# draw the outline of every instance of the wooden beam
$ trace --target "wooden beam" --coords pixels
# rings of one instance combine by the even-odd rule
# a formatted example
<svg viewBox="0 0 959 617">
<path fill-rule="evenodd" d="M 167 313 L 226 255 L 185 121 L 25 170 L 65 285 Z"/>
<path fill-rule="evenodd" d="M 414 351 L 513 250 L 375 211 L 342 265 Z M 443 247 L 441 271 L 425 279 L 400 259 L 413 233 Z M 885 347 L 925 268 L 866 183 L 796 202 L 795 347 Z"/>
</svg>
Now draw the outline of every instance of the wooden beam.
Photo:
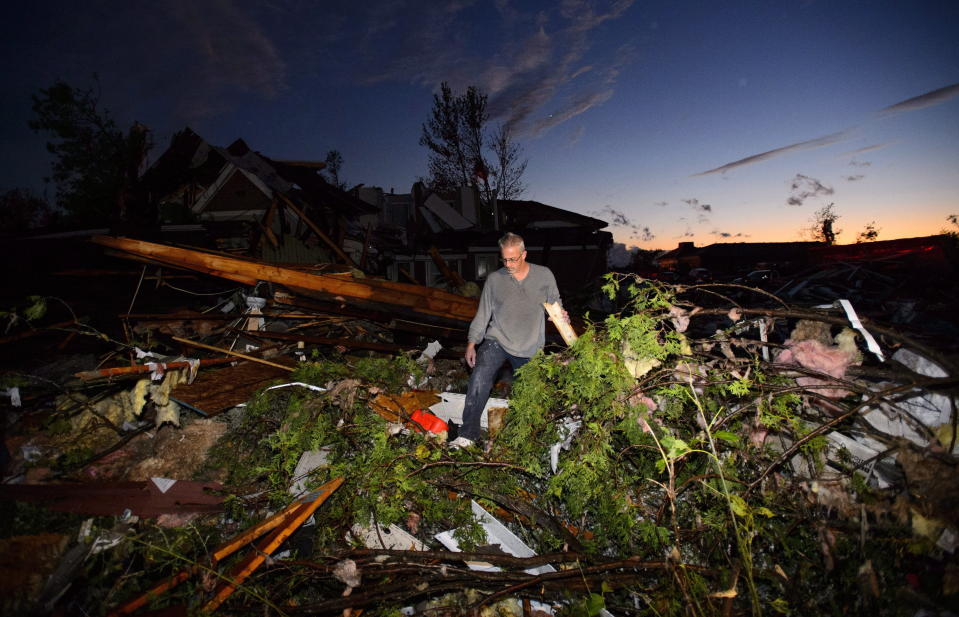
<svg viewBox="0 0 959 617">
<path fill-rule="evenodd" d="M 118 367 L 97 369 L 75 373 L 74 376 L 85 381 L 107 377 L 121 376 L 133 374 L 150 373 L 155 369 L 148 365 L 133 365 L 135 366 Z M 200 366 L 205 367 L 238 361 L 234 358 L 230 357 L 228 358 L 222 358 L 204 359 L 200 360 Z M 166 370 L 172 370 L 190 367 L 190 362 L 186 361 L 177 361 L 166 363 L 154 363 L 160 365 Z"/>
<path fill-rule="evenodd" d="M 287 205 L 322 241 L 328 245 L 341 260 L 350 265 L 359 269 L 359 266 L 331 239 L 298 207 L 287 197 L 281 193 L 277 194 Z"/>
<path fill-rule="evenodd" d="M 427 287 L 372 279 L 361 279 L 312 274 L 251 260 L 214 254 L 125 238 L 95 236 L 92 241 L 103 246 L 127 253 L 126 257 L 205 273 L 252 286 L 259 281 L 268 281 L 292 288 L 322 293 L 341 298 L 342 302 L 363 301 L 396 306 L 412 312 L 469 322 L 477 311 L 478 301 L 440 290 Z"/>
<path fill-rule="evenodd" d="M 316 345 L 339 346 L 355 349 L 364 349 L 389 353 L 399 354 L 414 350 L 422 349 L 422 345 L 413 344 L 407 345 L 361 341 L 354 339 L 340 339 L 290 333 L 260 331 L 255 333 L 244 333 L 257 338 L 271 339 L 290 341 L 299 341 Z M 459 358 L 461 354 L 445 353 L 443 349 L 439 355 L 448 358 Z M 237 330 L 233 331 L 242 332 Z"/>
<path fill-rule="evenodd" d="M 206 344 L 179 337 L 172 337 L 173 340 L 192 346 L 222 353 L 269 366 L 286 370 L 292 372 L 296 370 L 296 368 L 277 363 L 227 349 Z"/>
<path fill-rule="evenodd" d="M 458 288 L 465 285 L 465 281 L 459 273 L 451 269 L 447 263 L 439 253 L 438 249 L 434 246 L 431 246 L 429 253 L 434 263 L 449 283 Z"/>
</svg>

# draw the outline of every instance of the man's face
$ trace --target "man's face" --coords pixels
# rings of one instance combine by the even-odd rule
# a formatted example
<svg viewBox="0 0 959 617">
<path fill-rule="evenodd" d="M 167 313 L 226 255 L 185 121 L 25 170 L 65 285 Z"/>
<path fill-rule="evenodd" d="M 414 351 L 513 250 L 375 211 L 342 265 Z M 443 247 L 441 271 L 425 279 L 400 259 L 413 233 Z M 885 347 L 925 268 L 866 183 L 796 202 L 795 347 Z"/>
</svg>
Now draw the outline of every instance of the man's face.
<svg viewBox="0 0 959 617">
<path fill-rule="evenodd" d="M 520 246 L 507 246 L 501 248 L 501 261 L 506 269 L 511 274 L 516 273 L 522 267 L 525 262 L 526 255 L 526 251 L 520 250 Z"/>
</svg>

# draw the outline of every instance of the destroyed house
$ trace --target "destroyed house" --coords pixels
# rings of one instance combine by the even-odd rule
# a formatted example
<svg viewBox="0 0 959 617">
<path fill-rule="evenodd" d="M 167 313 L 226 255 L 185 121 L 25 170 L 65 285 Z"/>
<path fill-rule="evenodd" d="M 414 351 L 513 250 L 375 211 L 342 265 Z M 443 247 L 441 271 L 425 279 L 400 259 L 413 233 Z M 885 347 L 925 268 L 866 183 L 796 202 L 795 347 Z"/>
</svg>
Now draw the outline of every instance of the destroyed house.
<svg viewBox="0 0 959 617">
<path fill-rule="evenodd" d="M 161 222 L 199 221 L 218 248 L 234 252 L 242 252 L 270 261 L 289 263 L 311 263 L 336 260 L 345 245 L 350 250 L 347 238 L 356 231 L 355 221 L 362 215 L 376 213 L 375 208 L 327 182 L 318 172 L 326 165 L 322 162 L 273 160 L 253 150 L 240 138 L 225 148 L 211 145 L 187 127 L 175 135 L 170 146 L 143 176 L 142 183 L 160 212 Z M 362 244 L 354 240 L 353 245 L 358 258 Z"/>
<path fill-rule="evenodd" d="M 945 234 L 931 236 L 867 242 L 844 245 L 819 245 L 812 252 L 812 258 L 816 263 L 851 262 L 866 260 L 870 261 L 887 260 L 902 258 L 924 266 L 941 269 L 949 267 L 950 261 L 955 259 L 956 241 L 950 236 Z"/>
<path fill-rule="evenodd" d="M 659 257 L 657 261 L 660 268 L 680 272 L 687 272 L 694 268 L 707 268 L 714 273 L 725 274 L 741 273 L 761 267 L 774 267 L 782 269 L 794 269 L 806 265 L 810 258 L 810 250 L 822 244 L 817 242 L 716 243 L 703 247 L 696 247 L 693 242 L 680 242 L 677 248 Z"/>
<path fill-rule="evenodd" d="M 475 187 L 462 187 L 452 194 L 444 195 L 428 191 L 422 183 L 416 183 L 409 194 L 386 193 L 375 187 L 361 188 L 357 195 L 381 208 L 380 225 L 398 229 L 403 241 L 391 250 L 388 274 L 393 281 L 408 277 L 428 286 L 448 286 L 450 277 L 444 273 L 444 268 L 463 281 L 482 282 L 490 272 L 500 267 L 498 239 L 508 230 L 522 235 L 526 242 L 529 261 L 549 267 L 554 273 L 561 291 L 568 293 L 580 289 L 605 272 L 607 252 L 612 243 L 612 234 L 603 230 L 607 222 L 531 200 L 498 200 L 493 208 L 482 201 Z"/>
</svg>

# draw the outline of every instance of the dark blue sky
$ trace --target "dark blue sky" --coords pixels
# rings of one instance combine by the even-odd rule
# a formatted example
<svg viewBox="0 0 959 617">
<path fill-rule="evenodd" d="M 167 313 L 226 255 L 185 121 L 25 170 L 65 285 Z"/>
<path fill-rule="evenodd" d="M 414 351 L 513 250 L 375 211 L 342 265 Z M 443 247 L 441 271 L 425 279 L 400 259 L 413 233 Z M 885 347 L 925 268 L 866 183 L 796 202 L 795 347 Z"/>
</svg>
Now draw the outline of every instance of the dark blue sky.
<svg viewBox="0 0 959 617">
<path fill-rule="evenodd" d="M 672 247 L 679 241 L 795 240 L 815 209 L 834 201 L 847 242 L 873 220 L 886 238 L 934 233 L 947 226 L 945 217 L 959 208 L 959 2 L 760 2 L 606 1 L 516 2 L 504 0 L 324 2 L 211 0 L 207 1 L 48 3 L 10 7 L 2 28 L 4 90 L 0 144 L 4 161 L 0 189 L 22 186 L 41 188 L 47 165 L 42 138 L 27 130 L 31 93 L 59 78 L 88 87 L 92 73 L 100 74 L 101 100 L 124 126 L 137 119 L 153 129 L 159 155 L 174 130 L 188 125 L 212 142 L 223 146 L 239 136 L 271 158 L 321 159 L 330 148 L 343 152 L 345 180 L 404 191 L 426 171 L 426 153 L 417 140 L 439 82 L 446 80 L 458 89 L 475 84 L 488 93 L 495 121 L 512 123 L 529 158 L 527 197 L 609 220 L 618 241 L 649 247 Z"/>
</svg>

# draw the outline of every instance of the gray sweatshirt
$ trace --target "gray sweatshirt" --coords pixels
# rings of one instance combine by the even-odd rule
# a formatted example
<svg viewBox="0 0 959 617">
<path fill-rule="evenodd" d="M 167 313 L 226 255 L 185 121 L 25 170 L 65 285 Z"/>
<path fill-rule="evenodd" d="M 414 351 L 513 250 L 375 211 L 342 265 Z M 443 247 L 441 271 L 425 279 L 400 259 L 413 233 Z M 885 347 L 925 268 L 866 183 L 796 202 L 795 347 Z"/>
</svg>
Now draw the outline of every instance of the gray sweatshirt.
<svg viewBox="0 0 959 617">
<path fill-rule="evenodd" d="M 560 298 L 554 275 L 547 267 L 529 263 L 529 272 L 522 281 L 517 281 L 505 268 L 501 268 L 488 276 L 482 292 L 477 312 L 469 328 L 468 340 L 477 345 L 487 338 L 495 339 L 507 353 L 519 357 L 530 357 L 545 345 L 545 312 L 543 302 L 558 302 Z"/>
</svg>

